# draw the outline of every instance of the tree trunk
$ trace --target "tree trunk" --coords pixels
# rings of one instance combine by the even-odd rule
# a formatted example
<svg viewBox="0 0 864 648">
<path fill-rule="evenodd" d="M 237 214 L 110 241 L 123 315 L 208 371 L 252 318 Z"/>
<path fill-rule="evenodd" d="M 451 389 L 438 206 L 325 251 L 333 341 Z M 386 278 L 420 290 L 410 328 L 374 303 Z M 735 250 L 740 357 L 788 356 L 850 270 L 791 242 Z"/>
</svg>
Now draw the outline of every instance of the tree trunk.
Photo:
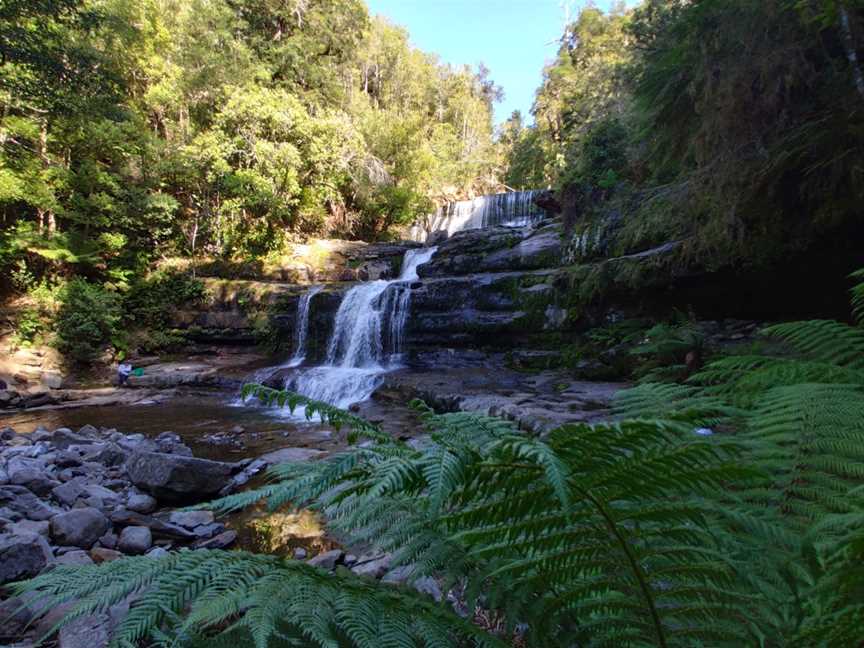
<svg viewBox="0 0 864 648">
<path fill-rule="evenodd" d="M 49 239 L 56 231 L 56 220 L 55 215 L 51 209 L 38 210 L 39 224 L 39 230 L 41 234 L 46 235 Z M 48 127 L 46 119 L 41 119 L 40 124 L 39 147 L 39 155 L 43 171 L 47 171 L 50 165 L 50 161 L 48 154 L 47 139 L 48 135 L 47 131 Z"/>
<path fill-rule="evenodd" d="M 843 43 L 853 76 L 856 87 L 860 95 L 864 98 L 864 79 L 858 58 L 854 40 L 851 29 L 848 13 L 845 7 L 839 5 L 839 20 Z"/>
</svg>

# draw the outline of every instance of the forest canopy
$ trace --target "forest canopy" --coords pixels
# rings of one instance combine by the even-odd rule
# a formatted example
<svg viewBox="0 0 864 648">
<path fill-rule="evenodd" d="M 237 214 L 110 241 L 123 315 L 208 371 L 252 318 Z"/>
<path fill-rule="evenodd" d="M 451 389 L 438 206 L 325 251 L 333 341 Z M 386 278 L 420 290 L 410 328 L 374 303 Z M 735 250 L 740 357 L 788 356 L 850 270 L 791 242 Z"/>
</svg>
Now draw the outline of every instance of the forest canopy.
<svg viewBox="0 0 864 648">
<path fill-rule="evenodd" d="M 106 266 L 133 268 L 159 255 L 260 256 L 279 249 L 289 240 L 314 235 L 374 238 L 430 209 L 436 199 L 487 190 L 498 157 L 493 141 L 492 106 L 501 93 L 484 68 L 452 67 L 410 45 L 406 31 L 370 14 L 362 0 L 5 0 L 0 6 L 0 256 L 0 265 L 28 258 L 28 272 L 40 274 L 45 266 L 74 268 L 75 274 L 103 273 Z"/>
<path fill-rule="evenodd" d="M 556 59 L 547 66 L 533 106 L 533 125 L 516 113 L 505 125 L 502 135 L 510 150 L 505 180 L 512 187 L 556 186 L 567 224 L 576 228 L 576 240 L 590 228 L 619 228 L 620 254 L 673 240 L 686 240 L 692 253 L 712 262 L 771 261 L 829 235 L 840 238 L 859 225 L 864 195 L 864 79 L 860 65 L 864 32 L 864 3 L 857 0 L 647 0 L 630 9 L 621 2 L 608 13 L 588 4 L 565 30 Z"/>
</svg>

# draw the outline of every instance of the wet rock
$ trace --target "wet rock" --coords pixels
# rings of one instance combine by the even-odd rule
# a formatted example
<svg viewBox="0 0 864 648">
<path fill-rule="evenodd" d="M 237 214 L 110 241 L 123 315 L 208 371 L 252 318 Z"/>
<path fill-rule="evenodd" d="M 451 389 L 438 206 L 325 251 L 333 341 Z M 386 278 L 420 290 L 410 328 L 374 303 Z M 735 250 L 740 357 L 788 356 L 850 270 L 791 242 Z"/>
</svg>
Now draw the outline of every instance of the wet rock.
<svg viewBox="0 0 864 648">
<path fill-rule="evenodd" d="M 193 546 L 197 549 L 226 549 L 235 543 L 237 539 L 237 532 L 230 530 L 222 533 L 209 539 L 198 542 Z"/>
<path fill-rule="evenodd" d="M 268 463 L 260 458 L 251 462 L 238 473 L 232 477 L 230 481 L 220 492 L 220 496 L 226 495 L 236 490 L 247 483 L 251 478 L 262 470 L 267 467 Z"/>
<path fill-rule="evenodd" d="M 118 549 L 122 552 L 128 554 L 143 554 L 152 547 L 152 535 L 149 527 L 139 526 L 130 526 L 123 529 L 120 535 L 118 543 Z"/>
<path fill-rule="evenodd" d="M 98 510 L 94 508 L 80 508 L 56 515 L 50 521 L 50 530 L 52 539 L 58 544 L 86 548 L 92 547 L 102 535 L 106 533 L 110 526 L 109 520 Z"/>
<path fill-rule="evenodd" d="M 341 560 L 344 555 L 343 550 L 335 549 L 317 555 L 307 561 L 308 565 L 319 567 L 326 570 L 330 570 L 334 569 L 337 563 Z"/>
<path fill-rule="evenodd" d="M 23 486 L 7 485 L 0 487 L 0 508 L 5 508 L 11 512 L 29 520 L 47 520 L 58 514 L 58 510 L 46 504 Z"/>
<path fill-rule="evenodd" d="M 149 513 L 156 509 L 157 503 L 155 499 L 149 495 L 142 493 L 134 492 L 129 495 L 126 506 L 129 510 L 140 513 Z"/>
<path fill-rule="evenodd" d="M 133 484 L 151 494 L 159 500 L 178 502 L 200 500 L 216 494 L 225 487 L 237 469 L 236 465 L 227 463 L 178 455 L 149 452 L 135 452 L 126 463 L 128 474 Z"/>
<path fill-rule="evenodd" d="M 52 561 L 53 557 L 49 546 L 45 539 L 38 535 L 32 534 L 16 535 L 0 534 L 0 585 L 36 576 Z"/>
</svg>

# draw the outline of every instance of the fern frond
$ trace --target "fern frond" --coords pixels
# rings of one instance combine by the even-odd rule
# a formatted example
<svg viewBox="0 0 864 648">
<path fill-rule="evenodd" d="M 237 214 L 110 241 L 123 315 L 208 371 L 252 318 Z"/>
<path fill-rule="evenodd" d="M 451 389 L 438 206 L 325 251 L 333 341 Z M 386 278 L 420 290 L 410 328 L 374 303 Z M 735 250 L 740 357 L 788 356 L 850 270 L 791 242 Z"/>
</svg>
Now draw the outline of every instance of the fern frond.
<svg viewBox="0 0 864 648">
<path fill-rule="evenodd" d="M 779 338 L 787 343 L 798 352 L 811 359 L 853 369 L 864 370 L 864 330 L 831 320 L 807 320 L 809 321 L 792 322 L 770 326 L 763 330 L 764 334 Z"/>
<path fill-rule="evenodd" d="M 16 593 L 40 595 L 49 609 L 69 601 L 78 601 L 72 613 L 64 620 L 106 609 L 134 594 L 129 613 L 111 637 L 111 646 L 125 646 L 162 635 L 174 641 L 194 634 L 216 643 L 224 633 L 230 633 L 237 641 L 258 647 L 278 645 L 280 638 L 290 635 L 305 637 L 306 645 L 329 646 L 341 645 L 341 637 L 350 637 L 353 647 L 376 648 L 385 645 L 420 647 L 431 641 L 441 645 L 456 645 L 463 640 L 490 647 L 506 645 L 442 606 L 406 589 L 377 587 L 372 583 L 347 572 L 331 574 L 300 562 L 245 553 L 200 550 L 192 552 L 184 550 L 163 558 L 131 557 L 97 566 L 65 567 L 14 587 Z M 180 625 L 174 621 L 185 614 L 185 620 Z"/>
</svg>

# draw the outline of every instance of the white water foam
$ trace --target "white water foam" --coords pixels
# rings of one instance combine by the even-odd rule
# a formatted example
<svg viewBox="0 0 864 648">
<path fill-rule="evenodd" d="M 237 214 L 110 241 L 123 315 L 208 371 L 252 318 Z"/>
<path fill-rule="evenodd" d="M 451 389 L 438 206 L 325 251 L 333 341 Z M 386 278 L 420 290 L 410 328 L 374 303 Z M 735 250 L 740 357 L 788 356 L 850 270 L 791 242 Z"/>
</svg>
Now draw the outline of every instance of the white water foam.
<svg viewBox="0 0 864 648">
<path fill-rule="evenodd" d="M 324 365 L 300 370 L 286 381 L 285 388 L 315 399 L 343 408 L 368 399 L 381 384 L 384 374 L 401 366 L 405 330 L 410 309 L 411 282 L 418 280 L 417 268 L 432 258 L 438 248 L 431 247 L 409 250 L 405 254 L 399 278 L 392 280 L 379 280 L 361 283 L 351 288 L 344 297 L 336 314 Z M 305 419 L 305 411 L 299 407 L 291 417 Z"/>
<path fill-rule="evenodd" d="M 545 213 L 533 200 L 541 193 L 538 189 L 479 196 L 471 200 L 459 201 L 448 203 L 440 208 L 433 214 L 429 214 L 411 228 L 410 236 L 413 240 L 425 242 L 430 235 L 445 231 L 448 237 L 459 231 L 489 227 L 497 225 L 512 227 L 522 227 L 536 223 L 544 217 Z"/>
</svg>

